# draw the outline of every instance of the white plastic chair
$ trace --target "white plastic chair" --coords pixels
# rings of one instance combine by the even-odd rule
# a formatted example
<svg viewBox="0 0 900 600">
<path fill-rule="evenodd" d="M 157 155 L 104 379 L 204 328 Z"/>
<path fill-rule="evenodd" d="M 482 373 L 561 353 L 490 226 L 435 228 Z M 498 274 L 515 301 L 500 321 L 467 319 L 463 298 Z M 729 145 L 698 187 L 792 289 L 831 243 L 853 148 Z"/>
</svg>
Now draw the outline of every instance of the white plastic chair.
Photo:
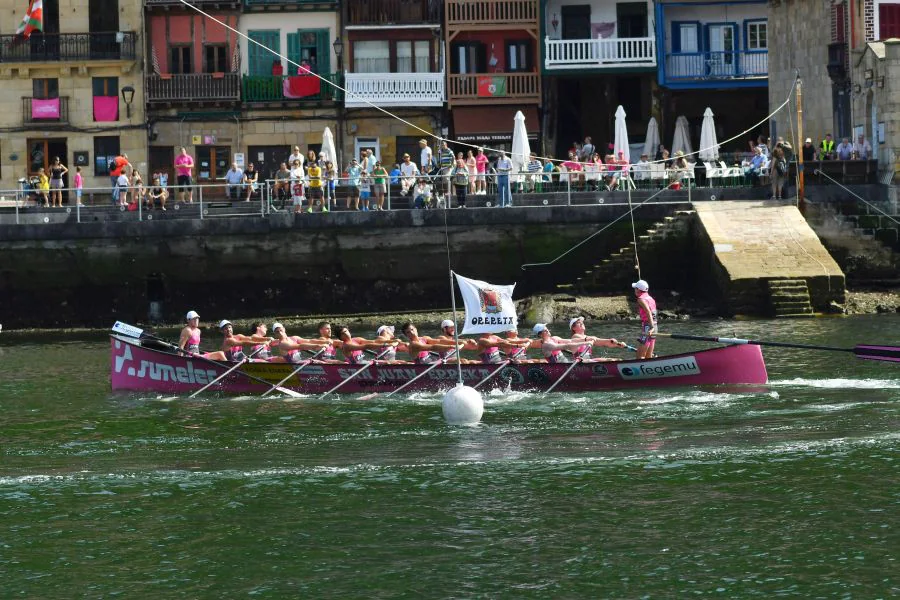
<svg viewBox="0 0 900 600">
<path fill-rule="evenodd" d="M 650 166 L 649 178 L 652 184 L 662 188 L 667 186 L 668 174 L 664 164 L 660 162 L 653 162 Z"/>
</svg>

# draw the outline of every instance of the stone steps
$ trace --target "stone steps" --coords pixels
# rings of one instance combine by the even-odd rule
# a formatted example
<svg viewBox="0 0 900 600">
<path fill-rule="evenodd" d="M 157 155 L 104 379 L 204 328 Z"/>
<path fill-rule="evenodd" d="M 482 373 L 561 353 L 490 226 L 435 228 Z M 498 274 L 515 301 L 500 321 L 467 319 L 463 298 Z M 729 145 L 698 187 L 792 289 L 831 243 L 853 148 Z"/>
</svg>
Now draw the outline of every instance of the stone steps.
<svg viewBox="0 0 900 600">
<path fill-rule="evenodd" d="M 810 317 L 814 316 L 807 284 L 804 279 L 780 279 L 767 281 L 770 302 L 773 313 L 776 318 L 787 318 Z"/>
</svg>

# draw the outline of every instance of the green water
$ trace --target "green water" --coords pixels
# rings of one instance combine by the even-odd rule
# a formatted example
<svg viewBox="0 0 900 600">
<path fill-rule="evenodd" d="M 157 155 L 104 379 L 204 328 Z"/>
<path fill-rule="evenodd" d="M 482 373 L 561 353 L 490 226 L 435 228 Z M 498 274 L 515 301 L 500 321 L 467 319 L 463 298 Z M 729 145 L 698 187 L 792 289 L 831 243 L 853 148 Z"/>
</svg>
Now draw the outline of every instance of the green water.
<svg viewBox="0 0 900 600">
<path fill-rule="evenodd" d="M 363 401 L 356 396 L 329 399 L 183 398 L 110 394 L 106 339 L 38 342 L 2 334 L 0 344 L 0 598 L 625 598 L 695 596 L 725 597 L 882 598 L 900 596 L 900 364 L 856 360 L 851 354 L 765 349 L 772 384 L 752 392 L 688 389 L 552 395 L 491 393 L 479 428 L 453 428 L 442 420 L 439 393 Z M 682 323 L 668 329 L 702 335 L 725 335 L 852 347 L 856 343 L 900 344 L 900 315 L 825 320 Z M 594 325 L 597 333 L 634 338 L 634 324 Z M 704 346 L 663 339 L 660 351 Z"/>
</svg>

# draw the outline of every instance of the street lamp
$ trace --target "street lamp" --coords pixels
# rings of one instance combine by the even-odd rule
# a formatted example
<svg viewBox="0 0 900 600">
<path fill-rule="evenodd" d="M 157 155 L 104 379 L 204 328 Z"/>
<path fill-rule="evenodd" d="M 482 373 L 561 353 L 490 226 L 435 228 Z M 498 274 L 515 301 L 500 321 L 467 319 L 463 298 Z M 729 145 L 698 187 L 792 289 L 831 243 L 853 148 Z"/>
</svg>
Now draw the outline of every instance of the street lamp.
<svg viewBox="0 0 900 600">
<path fill-rule="evenodd" d="M 130 107 L 133 101 L 135 91 L 134 87 L 129 85 L 125 86 L 121 89 L 121 94 L 124 102 L 126 105 L 126 117 L 130 119 Z"/>
<path fill-rule="evenodd" d="M 344 47 L 342 39 L 338 36 L 333 43 L 333 49 L 337 59 L 337 67 L 339 72 L 342 71 L 342 56 Z"/>
</svg>

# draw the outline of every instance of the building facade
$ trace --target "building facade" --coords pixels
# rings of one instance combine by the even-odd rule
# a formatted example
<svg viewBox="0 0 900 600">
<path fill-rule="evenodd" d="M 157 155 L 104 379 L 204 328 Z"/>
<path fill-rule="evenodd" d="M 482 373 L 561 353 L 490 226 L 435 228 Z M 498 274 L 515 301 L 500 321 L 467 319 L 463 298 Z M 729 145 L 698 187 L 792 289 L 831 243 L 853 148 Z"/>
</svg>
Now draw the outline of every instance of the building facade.
<svg viewBox="0 0 900 600">
<path fill-rule="evenodd" d="M 0 24 L 0 77 L 5 91 L 0 100 L 0 188 L 2 196 L 18 187 L 21 179 L 36 175 L 40 168 L 47 169 L 55 156 L 70 169 L 63 185 L 72 187 L 76 167 L 80 167 L 86 188 L 102 188 L 107 195 L 110 188 L 109 161 L 120 153 L 126 153 L 135 168 L 147 168 L 143 81 L 141 73 L 143 38 L 141 30 L 142 8 L 140 0 L 44 0 L 44 31 L 33 33 L 29 40 L 19 41 L 13 35 L 29 4 L 12 0 L 0 0 L 0 11 L 5 15 Z M 74 203 L 67 193 L 64 201 Z"/>
</svg>

